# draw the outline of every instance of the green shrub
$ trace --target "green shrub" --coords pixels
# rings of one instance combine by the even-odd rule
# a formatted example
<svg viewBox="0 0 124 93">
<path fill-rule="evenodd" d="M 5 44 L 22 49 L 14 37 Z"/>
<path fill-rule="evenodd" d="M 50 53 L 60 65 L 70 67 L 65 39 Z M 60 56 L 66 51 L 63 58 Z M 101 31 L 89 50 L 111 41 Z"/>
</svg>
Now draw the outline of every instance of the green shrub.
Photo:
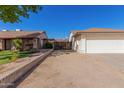
<svg viewBox="0 0 124 93">
<path fill-rule="evenodd" d="M 19 56 L 19 52 L 17 51 L 13 51 L 12 54 L 11 58 L 11 62 L 12 62 L 16 61 Z"/>
<path fill-rule="evenodd" d="M 12 43 L 16 50 L 21 50 L 22 46 L 22 39 L 14 39 L 13 38 Z"/>
<path fill-rule="evenodd" d="M 29 50 L 30 53 L 34 53 L 39 52 L 39 50 L 35 48 L 33 48 Z"/>
<path fill-rule="evenodd" d="M 0 59 L 0 65 L 3 64 L 9 63 L 10 61 L 10 59 L 8 58 L 4 59 Z"/>
<path fill-rule="evenodd" d="M 52 49 L 53 48 L 53 44 L 49 42 L 47 42 L 44 46 L 45 49 Z"/>
</svg>

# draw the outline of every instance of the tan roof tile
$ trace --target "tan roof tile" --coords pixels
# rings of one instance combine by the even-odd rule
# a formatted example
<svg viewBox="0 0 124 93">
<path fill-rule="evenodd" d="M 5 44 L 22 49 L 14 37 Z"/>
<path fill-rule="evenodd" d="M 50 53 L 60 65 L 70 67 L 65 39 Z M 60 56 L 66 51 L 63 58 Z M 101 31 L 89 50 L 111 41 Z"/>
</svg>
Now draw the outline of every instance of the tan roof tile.
<svg viewBox="0 0 124 93">
<path fill-rule="evenodd" d="M 108 28 L 90 28 L 92 29 L 82 30 L 76 30 L 71 32 L 75 34 L 78 33 L 124 33 L 124 30 L 116 30 Z"/>
<path fill-rule="evenodd" d="M 43 31 L 35 32 L 37 31 L 33 32 L 19 31 L 7 31 L 5 32 L 1 31 L 0 34 L 0 38 L 3 39 L 17 38 L 30 38 L 38 36 L 36 35 L 41 35 L 42 38 L 43 36 L 44 31 L 43 33 Z"/>
</svg>

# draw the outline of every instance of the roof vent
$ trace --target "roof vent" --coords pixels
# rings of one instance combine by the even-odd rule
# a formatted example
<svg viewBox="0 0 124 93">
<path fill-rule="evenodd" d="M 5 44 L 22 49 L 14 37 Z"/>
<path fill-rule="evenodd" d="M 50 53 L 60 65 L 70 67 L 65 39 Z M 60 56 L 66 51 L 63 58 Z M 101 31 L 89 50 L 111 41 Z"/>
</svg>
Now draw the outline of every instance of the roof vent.
<svg viewBox="0 0 124 93">
<path fill-rule="evenodd" d="M 23 31 L 20 29 L 16 29 L 16 31 Z"/>
<path fill-rule="evenodd" d="M 1 31 L 5 32 L 9 30 L 4 29 Z"/>
</svg>

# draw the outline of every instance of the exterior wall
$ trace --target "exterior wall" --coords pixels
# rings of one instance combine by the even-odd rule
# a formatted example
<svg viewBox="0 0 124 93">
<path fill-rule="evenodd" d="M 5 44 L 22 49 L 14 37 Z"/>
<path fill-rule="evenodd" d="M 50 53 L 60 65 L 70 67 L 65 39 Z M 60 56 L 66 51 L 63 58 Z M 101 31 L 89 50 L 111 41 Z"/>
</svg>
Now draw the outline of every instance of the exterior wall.
<svg viewBox="0 0 124 93">
<path fill-rule="evenodd" d="M 45 39 L 42 38 L 44 37 L 45 38 L 47 37 L 43 36 L 42 37 L 41 39 L 41 35 L 36 37 L 36 42 L 34 43 L 37 43 L 37 48 L 40 49 L 44 47 L 44 44 L 48 41 Z M 35 45 L 35 47 L 36 47 L 36 46 Z"/>
<path fill-rule="evenodd" d="M 74 51 L 78 51 L 79 49 L 79 45 L 81 38 L 81 36 L 76 36 L 72 38 L 72 48 Z"/>
<path fill-rule="evenodd" d="M 12 44 L 10 39 L 5 40 L 7 39 L 1 39 L 0 42 L 0 50 L 11 50 Z"/>
<path fill-rule="evenodd" d="M 85 50 L 86 46 L 85 48 L 86 44 L 86 36 L 84 35 L 79 35 L 75 37 L 73 37 L 72 42 L 72 48 L 73 50 L 78 52 L 85 53 Z"/>
<path fill-rule="evenodd" d="M 26 50 L 34 48 L 33 47 L 33 39 L 22 39 L 23 41 L 22 50 Z"/>
<path fill-rule="evenodd" d="M 23 39 L 23 50 L 26 50 L 34 48 L 35 49 L 41 49 L 42 48 L 44 43 L 42 42 L 45 42 L 41 39 L 36 37 L 37 38 L 27 39 Z"/>
<path fill-rule="evenodd" d="M 72 38 L 73 40 L 72 36 L 73 38 L 73 33 L 70 33 L 69 40 L 69 42 L 73 41 Z"/>
<path fill-rule="evenodd" d="M 40 38 L 36 37 L 38 38 L 34 38 L 33 41 L 33 48 L 39 49 L 43 48 L 44 44 L 44 40 Z"/>
<path fill-rule="evenodd" d="M 81 35 L 81 38 L 79 42 L 79 47 L 78 51 L 81 53 L 85 53 L 86 51 L 86 36 L 85 35 Z"/>
</svg>

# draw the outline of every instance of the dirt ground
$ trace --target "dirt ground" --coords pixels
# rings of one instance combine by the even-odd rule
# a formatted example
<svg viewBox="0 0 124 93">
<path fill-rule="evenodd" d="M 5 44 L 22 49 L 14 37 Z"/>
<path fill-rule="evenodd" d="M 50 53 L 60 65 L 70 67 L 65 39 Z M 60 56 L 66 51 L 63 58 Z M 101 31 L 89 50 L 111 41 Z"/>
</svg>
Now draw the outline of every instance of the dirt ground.
<svg viewBox="0 0 124 93">
<path fill-rule="evenodd" d="M 44 62 L 39 65 L 30 75 L 17 86 L 19 89 L 20 87 L 27 88 L 69 88 L 89 88 L 99 87 L 103 88 L 108 87 L 108 88 L 113 87 L 124 87 L 124 54 L 80 54 L 75 52 L 63 51 L 55 51 L 49 57 L 44 60 Z"/>
</svg>

